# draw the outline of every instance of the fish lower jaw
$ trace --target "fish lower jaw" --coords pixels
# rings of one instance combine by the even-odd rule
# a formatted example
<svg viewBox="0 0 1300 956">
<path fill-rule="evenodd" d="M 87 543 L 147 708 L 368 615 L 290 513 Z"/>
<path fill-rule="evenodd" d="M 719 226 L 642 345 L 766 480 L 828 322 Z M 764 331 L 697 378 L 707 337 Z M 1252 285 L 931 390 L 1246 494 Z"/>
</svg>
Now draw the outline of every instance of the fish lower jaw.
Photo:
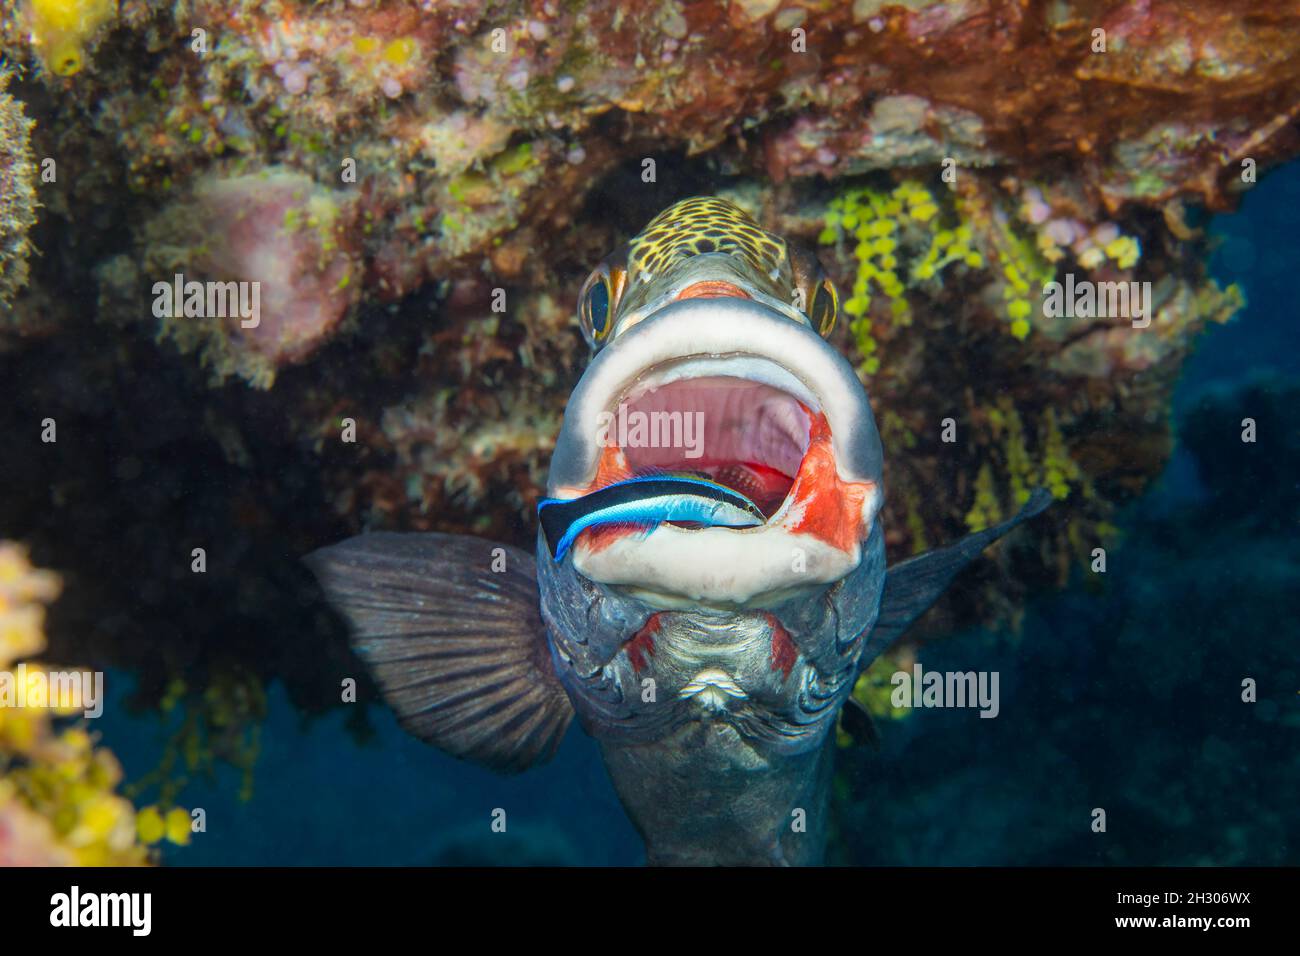
<svg viewBox="0 0 1300 956">
<path fill-rule="evenodd" d="M 707 608 L 725 611 L 766 606 L 802 594 L 817 591 L 849 574 L 860 563 L 862 551 L 860 542 L 831 543 L 819 537 L 790 530 L 798 515 L 791 515 L 788 521 L 748 529 L 714 528 L 688 528 L 664 523 L 645 535 L 631 534 L 601 542 L 595 549 L 580 539 L 572 551 L 575 570 L 586 578 L 625 591 L 657 610 Z"/>
</svg>

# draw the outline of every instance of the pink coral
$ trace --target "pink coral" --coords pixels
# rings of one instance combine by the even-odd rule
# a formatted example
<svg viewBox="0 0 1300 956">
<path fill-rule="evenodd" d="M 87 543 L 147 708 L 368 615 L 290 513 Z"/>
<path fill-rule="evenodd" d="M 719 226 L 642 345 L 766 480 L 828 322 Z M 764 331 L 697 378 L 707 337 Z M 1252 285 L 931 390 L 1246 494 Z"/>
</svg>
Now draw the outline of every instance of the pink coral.
<svg viewBox="0 0 1300 956">
<path fill-rule="evenodd" d="M 347 237 L 355 235 L 338 195 L 303 175 L 282 170 L 270 170 L 265 173 L 206 182 L 196 193 L 213 235 L 197 265 L 210 278 L 259 283 L 260 315 L 256 327 L 246 327 L 239 317 L 229 318 L 226 328 L 239 344 L 279 366 L 304 359 L 323 343 L 345 317 L 355 299 L 355 265 Z"/>
</svg>

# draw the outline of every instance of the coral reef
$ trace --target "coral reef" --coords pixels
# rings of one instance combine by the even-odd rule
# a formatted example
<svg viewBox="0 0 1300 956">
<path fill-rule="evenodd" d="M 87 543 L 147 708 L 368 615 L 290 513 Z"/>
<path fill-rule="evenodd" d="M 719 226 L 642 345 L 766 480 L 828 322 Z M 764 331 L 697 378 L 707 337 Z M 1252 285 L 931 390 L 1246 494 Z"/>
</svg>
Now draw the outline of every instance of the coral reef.
<svg viewBox="0 0 1300 956">
<path fill-rule="evenodd" d="M 474 276 L 486 258 L 502 279 L 543 281 L 539 261 L 556 261 L 585 192 L 628 160 L 666 152 L 713 153 L 724 168 L 796 183 L 901 168 L 1005 168 L 1065 170 L 1092 203 L 1115 215 L 1136 204 L 1158 209 L 1191 198 L 1222 209 L 1240 188 L 1244 159 L 1261 168 L 1293 151 L 1298 66 L 1275 52 L 1296 38 L 1300 10 L 1259 0 L 1224 12 L 1211 2 L 1192 3 L 1185 17 L 1173 3 L 1072 2 L 1047 9 L 1000 0 L 831 6 L 792 3 L 564 6 L 553 2 L 468 3 L 434 8 L 409 0 L 368 3 L 194 3 L 174 7 L 144 0 L 28 0 L 3 25 L 5 53 L 38 69 L 43 95 L 99 110 L 93 124 L 60 116 L 49 140 L 94 160 L 98 173 L 71 185 L 62 200 L 110 206 L 114 195 L 170 200 L 192 194 L 196 183 L 281 167 L 355 195 L 357 252 L 368 264 L 348 302 L 394 302 L 433 280 Z M 140 261 L 166 236 L 126 209 L 100 225 L 134 235 Z M 273 365 L 301 360 L 297 349 L 260 354 Z M 1010 90 L 1001 63 L 1016 61 L 1019 81 Z M 609 224 L 583 222 L 583 230 L 609 235 Z M 131 62 L 153 56 L 148 72 L 131 71 Z M 78 72 L 59 68 L 64 47 Z M 264 365 L 248 377 L 266 385 Z"/>
<path fill-rule="evenodd" d="M 905 177 L 875 177 L 826 201 L 817 238 L 826 267 L 847 291 L 844 308 L 849 317 L 845 343 L 873 397 L 886 447 L 899 450 L 886 459 L 886 542 L 907 554 L 966 530 L 979 530 L 1013 513 L 1039 484 L 1067 503 L 1060 526 L 1035 529 L 1048 537 L 1057 582 L 1065 581 L 1071 562 L 1111 536 L 1113 507 L 1142 486 L 1138 474 L 1153 475 L 1169 452 L 1169 426 L 1163 410 L 1174 375 L 1199 328 L 1229 319 L 1243 303 L 1238 287 L 1221 288 L 1205 275 L 1200 242 L 1176 238 L 1161 220 L 1135 218 L 1130 231 L 1109 218 L 1101 203 L 1071 185 L 1031 186 L 1014 177 L 975 174 L 948 188 Z M 1137 320 L 1131 308 L 1079 318 L 1046 309 L 1047 284 L 1063 280 L 1099 288 L 1150 288 L 1149 315 Z M 783 214 L 787 229 L 796 233 L 817 206 L 810 204 Z M 957 497 L 923 497 L 917 489 L 954 488 Z M 1104 437 L 1094 429 L 1103 418 L 1112 426 Z M 987 600 L 1009 608 L 992 588 Z M 1010 554 L 995 559 L 1010 568 Z M 1013 370 L 1034 369 L 1026 379 Z"/>
<path fill-rule="evenodd" d="M 309 177 L 274 167 L 255 174 L 229 178 L 205 178 L 195 185 L 192 195 L 178 201 L 150 224 L 148 252 L 141 272 L 147 276 L 169 276 L 156 284 L 152 316 L 161 321 L 161 331 L 186 352 L 201 350 L 204 363 L 212 368 L 217 381 L 236 373 L 256 385 L 269 388 L 279 367 L 307 358 L 326 341 L 344 319 L 356 296 L 355 232 L 334 191 L 317 186 Z"/>
<path fill-rule="evenodd" d="M 32 47 L 46 69 L 58 76 L 66 77 L 75 75 L 82 69 L 86 58 L 105 26 L 113 20 L 117 13 L 117 0 L 24 0 L 20 16 L 28 30 Z"/>
<path fill-rule="evenodd" d="M 1233 316 L 1243 295 L 1207 277 L 1201 209 L 1221 210 L 1300 145 L 1300 4 L 1259 0 L 1113 0 L 824 3 L 798 0 L 658 4 L 383 0 L 191 0 L 23 0 L 0 19 L 0 50 L 23 72 L 10 89 L 35 119 L 34 154 L 58 161 L 58 180 L 40 185 L 41 222 L 0 236 L 40 247 L 27 287 L 0 306 L 0 338 L 20 399 L 0 415 L 16 435 L 48 415 L 78 436 L 78 455 L 54 449 L 25 461 L 0 520 L 54 552 L 74 526 L 99 549 L 79 555 L 88 606 L 113 603 L 94 580 L 125 561 L 158 591 L 142 613 L 153 625 L 189 611 L 188 570 L 142 529 L 162 525 L 212 547 L 211 595 L 235 595 L 161 654 L 123 626 L 99 631 L 105 658 L 143 672 L 139 706 L 158 705 L 182 672 L 199 739 L 247 763 L 250 739 L 209 721 L 208 688 L 230 690 L 241 729 L 257 720 L 256 683 L 287 674 L 296 703 L 314 711 L 336 702 L 294 670 L 295 599 L 248 627 L 259 587 L 299 595 L 304 586 L 271 560 L 364 527 L 471 531 L 526 544 L 557 423 L 587 353 L 571 312 L 589 268 L 671 201 L 699 191 L 726 194 L 790 239 L 818 246 L 849 314 L 835 334 L 870 389 L 887 449 L 885 528 L 892 558 L 939 544 L 1012 511 L 1030 484 L 1047 483 L 1062 505 L 997 552 L 931 624 L 1008 615 L 1023 587 L 1067 577 L 1073 562 L 1111 534 L 1115 512 L 1158 473 L 1170 451 L 1170 388 L 1200 329 Z M 1071 317 L 1044 309 L 1043 287 L 1068 276 L 1093 283 L 1151 283 L 1150 324 L 1138 329 L 1124 316 Z M 209 287 L 258 287 L 259 319 L 209 314 Z M 159 308 L 157 296 L 180 277 L 203 285 L 202 307 Z M 105 495 L 130 516 L 129 535 L 105 527 Z M 324 656 L 332 679 L 347 674 L 347 655 L 331 645 Z M 0 93 L 0 121 L 25 123 Z"/>
<path fill-rule="evenodd" d="M 134 865 L 148 862 L 147 850 L 136 839 L 136 813 L 131 803 L 115 792 L 123 772 L 110 750 L 95 747 L 92 736 L 82 724 L 59 728 L 52 717 L 72 715 L 79 707 L 62 693 L 57 700 L 33 699 L 30 683 L 17 688 L 24 699 L 18 706 L 0 706 L 0 865 Z M 53 573 L 32 569 L 23 550 L 11 542 L 0 542 L 0 671 L 11 677 L 10 669 L 22 658 L 32 667 L 31 656 L 45 650 L 44 605 L 56 598 L 61 584 Z M 185 811 L 185 835 L 188 839 L 189 817 Z"/>
<path fill-rule="evenodd" d="M 6 92 L 12 74 L 0 65 L 0 308 L 5 308 L 15 291 L 26 284 L 28 271 L 27 258 L 30 247 L 28 232 L 35 221 L 35 191 L 32 183 L 33 163 L 29 141 L 31 121 L 26 118 L 21 104 Z"/>
</svg>

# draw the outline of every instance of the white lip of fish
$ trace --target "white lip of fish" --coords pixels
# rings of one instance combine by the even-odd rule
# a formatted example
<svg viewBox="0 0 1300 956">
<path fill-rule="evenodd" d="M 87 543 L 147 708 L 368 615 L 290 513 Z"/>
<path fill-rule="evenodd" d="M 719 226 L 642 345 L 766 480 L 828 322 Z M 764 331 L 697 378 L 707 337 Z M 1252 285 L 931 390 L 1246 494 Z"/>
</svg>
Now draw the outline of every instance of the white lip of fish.
<svg viewBox="0 0 1300 956">
<path fill-rule="evenodd" d="M 601 417 L 645 382 L 662 384 L 673 376 L 739 375 L 793 394 L 827 417 L 838 477 L 847 482 L 881 482 L 883 451 L 865 393 L 850 363 L 814 331 L 752 301 L 730 298 L 685 300 L 667 305 L 650 318 L 623 332 L 595 357 L 569 399 L 551 465 L 547 496 L 570 499 L 586 493 L 596 473 L 601 453 Z"/>
<path fill-rule="evenodd" d="M 679 697 L 684 700 L 694 698 L 708 710 L 721 710 L 726 707 L 729 698 L 744 699 L 748 696 L 729 674 L 719 669 L 706 669 L 695 675 L 679 692 Z"/>
<path fill-rule="evenodd" d="M 624 398 L 674 375 L 694 377 L 704 373 L 749 379 L 812 402 L 808 408 L 825 416 L 835 468 L 841 481 L 874 485 L 862 501 L 861 527 L 869 529 L 882 503 L 882 447 L 866 394 L 852 366 L 814 330 L 754 301 L 732 297 L 676 301 L 621 333 L 594 358 L 570 397 L 550 465 L 547 497 L 572 500 L 589 492 L 603 454 L 602 419 Z M 845 576 L 860 562 L 860 547 L 842 548 L 791 528 L 796 522 L 789 498 L 784 509 L 763 525 L 746 529 L 714 527 L 684 528 L 662 523 L 645 535 L 619 537 L 597 551 L 579 541 L 572 550 L 574 568 L 586 579 L 625 589 L 656 609 L 698 607 L 736 608 L 779 600 Z M 792 570 L 791 554 L 807 557 L 800 570 Z"/>
</svg>

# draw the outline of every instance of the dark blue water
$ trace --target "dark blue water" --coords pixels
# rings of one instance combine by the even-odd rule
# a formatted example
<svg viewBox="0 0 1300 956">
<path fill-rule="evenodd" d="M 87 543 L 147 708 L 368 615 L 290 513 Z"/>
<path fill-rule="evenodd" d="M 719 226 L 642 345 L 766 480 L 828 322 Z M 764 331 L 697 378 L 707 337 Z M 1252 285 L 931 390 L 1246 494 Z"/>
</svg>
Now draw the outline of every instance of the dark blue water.
<svg viewBox="0 0 1300 956">
<path fill-rule="evenodd" d="M 1292 163 L 1262 180 L 1246 197 L 1239 212 L 1214 218 L 1211 232 L 1219 244 L 1211 258 L 1211 272 L 1222 285 L 1235 281 L 1242 285 L 1248 297 L 1247 308 L 1229 325 L 1212 327 L 1186 365 L 1176 400 L 1179 409 L 1209 385 L 1238 382 L 1271 371 L 1294 376 L 1300 371 L 1300 304 L 1295 287 L 1300 273 L 1300 240 L 1297 236 L 1297 212 L 1300 208 L 1300 164 Z"/>
<path fill-rule="evenodd" d="M 594 743 L 578 730 L 570 733 L 553 762 L 524 776 L 504 777 L 450 758 L 404 734 L 388 711 L 374 710 L 375 738 L 360 746 L 344 727 L 342 711 L 304 724 L 280 688 L 271 691 L 251 801 L 239 800 L 241 773 L 220 764 L 213 782 L 194 782 L 181 793 L 180 804 L 205 809 L 208 829 L 188 847 L 168 849 L 167 863 L 200 865 L 269 864 L 429 865 L 438 862 L 474 864 L 634 864 L 644 861 L 640 842 L 617 802 Z M 131 678 L 108 676 L 108 686 L 117 689 L 97 726 L 123 762 L 128 780 L 153 768 L 160 756 L 163 736 L 155 716 L 127 717 L 121 699 Z M 506 810 L 506 833 L 491 832 L 492 813 L 499 808 Z"/>
<path fill-rule="evenodd" d="M 1080 572 L 1070 589 L 1031 601 L 1021 633 L 969 633 L 927 645 L 920 654 L 927 669 L 999 671 L 1003 712 L 995 720 L 980 720 L 973 711 L 922 711 L 883 727 L 881 750 L 845 753 L 835 808 L 838 832 L 831 859 L 850 863 L 1071 864 L 1300 863 L 1300 749 L 1300 556 L 1294 519 L 1271 521 L 1215 494 L 1250 496 L 1258 489 L 1245 480 L 1237 491 L 1209 491 L 1193 456 L 1180 445 L 1161 480 L 1123 515 L 1124 541 L 1112 551 L 1104 583 Z M 455 761 L 405 736 L 387 710 L 371 708 L 375 738 L 361 745 L 344 728 L 344 709 L 304 724 L 280 688 L 272 686 L 252 800 L 239 800 L 239 774 L 229 767 L 187 787 L 179 802 L 206 810 L 208 828 L 191 847 L 167 851 L 173 864 L 374 864 L 509 863 L 634 864 L 644 859 L 639 840 L 620 809 L 593 742 L 574 726 L 552 764 L 510 779 Z M 1234 322 L 1208 331 L 1187 365 L 1174 412 L 1183 416 L 1208 394 L 1271 376 L 1277 381 L 1300 380 L 1300 310 L 1293 290 L 1298 263 L 1294 211 L 1300 208 L 1300 165 L 1293 164 L 1260 182 L 1237 213 L 1213 221 L 1215 277 L 1243 284 L 1250 304 Z M 129 716 L 121 705 L 131 678 L 109 676 L 114 697 L 97 727 L 133 779 L 156 766 L 165 735 L 156 715 Z M 1242 703 L 1239 686 L 1246 676 L 1259 682 L 1259 702 Z M 489 825 L 495 809 L 506 810 L 507 833 L 494 834 Z M 1090 828 L 1097 807 L 1108 814 L 1105 834 Z"/>
</svg>

